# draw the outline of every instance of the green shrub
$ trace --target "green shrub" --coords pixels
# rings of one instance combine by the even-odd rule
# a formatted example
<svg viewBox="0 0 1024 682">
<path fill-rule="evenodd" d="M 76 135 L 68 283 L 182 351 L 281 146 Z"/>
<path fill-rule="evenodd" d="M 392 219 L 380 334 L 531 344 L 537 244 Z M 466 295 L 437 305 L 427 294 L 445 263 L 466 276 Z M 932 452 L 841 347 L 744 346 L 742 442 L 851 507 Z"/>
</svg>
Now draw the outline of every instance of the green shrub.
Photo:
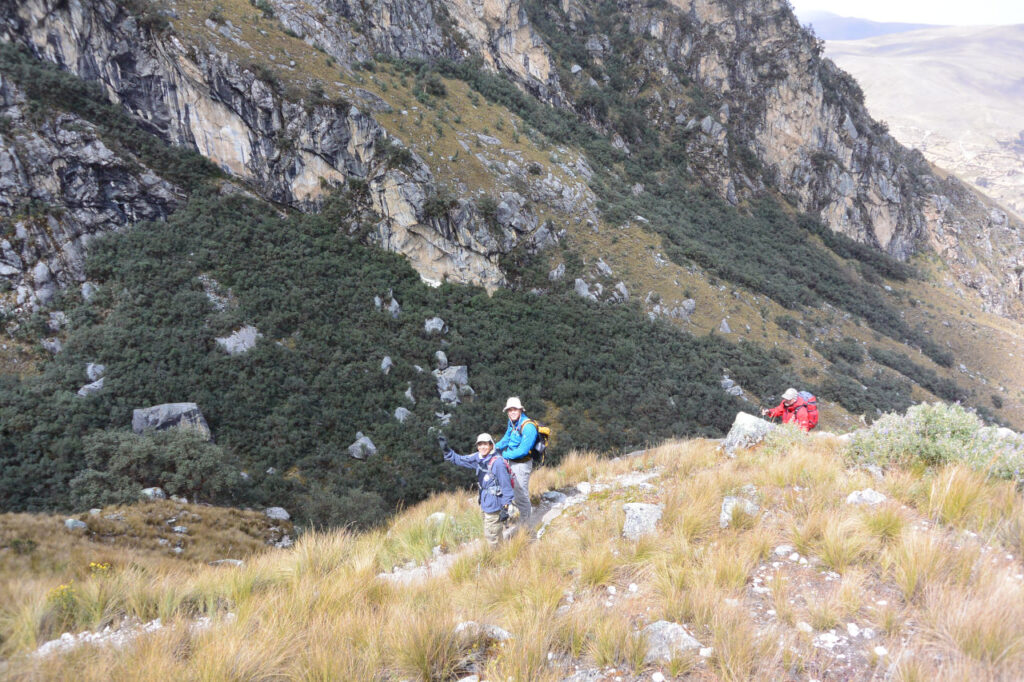
<svg viewBox="0 0 1024 682">
<path fill-rule="evenodd" d="M 907 466 L 921 465 L 934 467 L 960 462 L 996 477 L 1015 481 L 1019 486 L 1024 484 L 1024 438 L 1018 435 L 1001 435 L 993 427 L 987 427 L 977 415 L 959 405 L 934 404 L 919 404 L 910 408 L 905 415 L 887 414 L 875 422 L 870 429 L 855 433 L 847 451 L 847 456 L 855 465 L 873 464 L 885 467 L 894 465 Z"/>
<path fill-rule="evenodd" d="M 84 469 L 68 483 L 73 503 L 78 508 L 100 507 L 113 504 L 129 503 L 138 500 L 143 488 L 156 486 L 164 488 L 168 493 L 206 502 L 225 502 L 230 500 L 228 493 L 237 488 L 240 480 L 238 469 L 223 450 L 192 428 L 178 427 L 141 436 L 127 431 L 99 431 L 83 438 Z"/>
</svg>

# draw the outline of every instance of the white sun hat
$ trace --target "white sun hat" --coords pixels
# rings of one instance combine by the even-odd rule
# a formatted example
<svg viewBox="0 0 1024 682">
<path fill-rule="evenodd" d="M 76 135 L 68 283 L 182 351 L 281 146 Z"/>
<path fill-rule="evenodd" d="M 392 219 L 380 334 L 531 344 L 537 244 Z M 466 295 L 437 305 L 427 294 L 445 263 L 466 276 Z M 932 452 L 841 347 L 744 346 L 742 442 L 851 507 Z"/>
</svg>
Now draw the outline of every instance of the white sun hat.
<svg viewBox="0 0 1024 682">
<path fill-rule="evenodd" d="M 476 440 L 476 445 L 482 442 L 486 442 L 492 445 L 495 443 L 492 437 L 489 433 L 481 433 Z"/>
<path fill-rule="evenodd" d="M 507 411 L 514 408 L 517 409 L 522 410 L 524 409 L 519 397 L 513 396 L 508 399 L 504 408 L 503 411 Z"/>
</svg>

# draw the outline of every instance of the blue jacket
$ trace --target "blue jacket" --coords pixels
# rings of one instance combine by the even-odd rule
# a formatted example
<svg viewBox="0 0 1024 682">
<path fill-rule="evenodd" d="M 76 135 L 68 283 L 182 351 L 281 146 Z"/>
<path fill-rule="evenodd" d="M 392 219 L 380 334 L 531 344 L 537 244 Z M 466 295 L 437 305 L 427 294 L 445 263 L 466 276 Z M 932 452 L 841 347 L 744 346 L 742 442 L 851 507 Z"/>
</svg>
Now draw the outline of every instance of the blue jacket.
<svg viewBox="0 0 1024 682">
<path fill-rule="evenodd" d="M 535 443 L 538 436 L 538 430 L 534 422 L 523 426 L 528 419 L 525 413 L 521 413 L 519 420 L 515 424 L 510 420 L 505 434 L 495 445 L 496 450 L 501 451 L 503 457 L 509 460 L 519 460 L 528 455 Z"/>
<path fill-rule="evenodd" d="M 496 452 L 481 459 L 480 454 L 460 455 L 450 448 L 444 455 L 445 460 L 463 467 L 475 469 L 478 486 L 480 490 L 479 501 L 482 511 L 492 513 L 498 511 L 512 502 L 514 491 L 510 474 L 505 464 Z"/>
</svg>

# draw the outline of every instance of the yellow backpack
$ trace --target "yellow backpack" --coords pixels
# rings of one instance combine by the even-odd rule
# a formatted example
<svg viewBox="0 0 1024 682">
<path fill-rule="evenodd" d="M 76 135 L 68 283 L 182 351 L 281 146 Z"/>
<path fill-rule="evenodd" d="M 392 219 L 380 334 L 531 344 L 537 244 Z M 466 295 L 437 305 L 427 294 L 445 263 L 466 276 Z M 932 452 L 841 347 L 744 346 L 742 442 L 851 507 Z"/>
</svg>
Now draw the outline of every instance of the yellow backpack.
<svg viewBox="0 0 1024 682">
<path fill-rule="evenodd" d="M 517 430 L 521 433 L 526 424 L 531 423 L 537 428 L 538 434 L 537 438 L 529 453 L 535 466 L 541 466 L 545 464 L 546 451 L 551 432 L 551 427 L 542 425 L 538 421 L 531 419 L 525 419 Z"/>
</svg>

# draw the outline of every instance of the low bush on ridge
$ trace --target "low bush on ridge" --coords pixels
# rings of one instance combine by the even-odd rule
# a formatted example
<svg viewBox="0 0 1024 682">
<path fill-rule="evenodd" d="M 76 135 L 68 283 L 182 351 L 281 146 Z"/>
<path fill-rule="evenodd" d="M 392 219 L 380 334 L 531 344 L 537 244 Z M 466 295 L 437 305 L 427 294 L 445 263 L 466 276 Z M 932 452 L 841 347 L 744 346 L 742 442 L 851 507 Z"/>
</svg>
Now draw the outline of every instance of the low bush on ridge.
<svg viewBox="0 0 1024 682">
<path fill-rule="evenodd" d="M 961 462 L 976 470 L 984 471 L 994 477 L 1014 481 L 1019 487 L 1024 486 L 1024 438 L 986 425 L 976 414 L 957 404 L 950 405 L 936 403 L 916 405 L 908 409 L 906 415 L 886 414 L 873 423 L 870 429 L 855 434 L 848 449 L 848 458 L 859 464 L 873 464 L 885 467 L 922 465 L 932 467 Z"/>
</svg>

